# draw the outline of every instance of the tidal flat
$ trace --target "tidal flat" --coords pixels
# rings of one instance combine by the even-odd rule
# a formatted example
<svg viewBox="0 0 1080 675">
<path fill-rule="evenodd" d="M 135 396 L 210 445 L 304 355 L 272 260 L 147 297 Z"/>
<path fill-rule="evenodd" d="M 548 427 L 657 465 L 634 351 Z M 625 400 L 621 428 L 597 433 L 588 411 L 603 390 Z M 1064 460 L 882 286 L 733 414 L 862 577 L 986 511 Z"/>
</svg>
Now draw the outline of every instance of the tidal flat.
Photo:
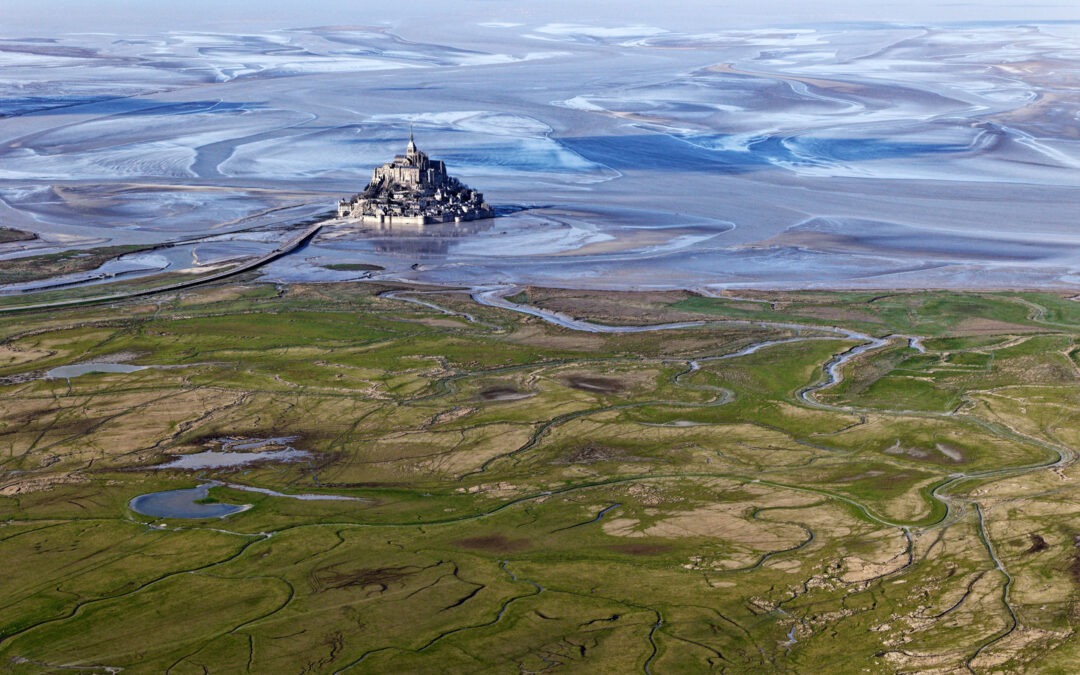
<svg viewBox="0 0 1080 675">
<path fill-rule="evenodd" d="M 504 215 L 493 221 L 423 233 L 330 227 L 300 256 L 284 257 L 261 271 L 266 281 L 287 282 L 348 280 L 348 266 L 372 266 L 371 276 L 385 280 L 472 286 L 495 282 L 596 289 L 714 288 L 1074 288 L 1080 281 L 1080 242 L 1074 229 L 1080 206 L 1080 143 L 1075 136 L 1080 72 L 1079 22 L 826 23 L 748 28 L 655 17 L 655 23 L 565 23 L 503 9 L 505 21 L 464 10 L 436 26 L 431 18 L 313 27 L 263 27 L 236 34 L 184 28 L 36 35 L 31 28 L 7 28 L 0 37 L 0 218 L 26 236 L 0 238 L 0 260 L 7 268 L 32 259 L 25 274 L 0 275 L 0 294 L 44 288 L 43 269 L 67 284 L 95 283 L 103 278 L 194 272 L 271 250 L 292 224 L 331 210 L 338 199 L 363 189 L 372 169 L 402 151 L 411 128 L 421 148 L 487 197 Z M 121 245 L 158 251 L 111 261 L 100 253 Z M 50 258 L 73 251 L 89 256 L 60 265 Z"/>
<path fill-rule="evenodd" d="M 279 672 L 493 671 L 552 667 L 605 672 L 816 670 L 847 672 L 941 669 L 1070 672 L 1077 655 L 1074 621 L 1080 599 L 1077 541 L 1080 303 L 1058 294 L 1007 292 L 745 292 L 735 298 L 687 292 L 615 293 L 520 287 L 478 304 L 468 292 L 372 283 L 271 285 L 232 281 L 123 303 L 0 315 L 0 560 L 7 572 L 0 581 L 0 658 L 17 674 L 51 668 Z M 141 515 L 133 498 L 191 488 L 192 472 L 160 465 L 226 442 L 239 453 L 290 444 L 311 454 L 303 461 L 203 468 L 196 511 L 175 519 Z M 162 365 L 134 374 L 91 372 L 69 381 L 19 377 L 77 361 L 94 362 L 120 351 Z"/>
</svg>

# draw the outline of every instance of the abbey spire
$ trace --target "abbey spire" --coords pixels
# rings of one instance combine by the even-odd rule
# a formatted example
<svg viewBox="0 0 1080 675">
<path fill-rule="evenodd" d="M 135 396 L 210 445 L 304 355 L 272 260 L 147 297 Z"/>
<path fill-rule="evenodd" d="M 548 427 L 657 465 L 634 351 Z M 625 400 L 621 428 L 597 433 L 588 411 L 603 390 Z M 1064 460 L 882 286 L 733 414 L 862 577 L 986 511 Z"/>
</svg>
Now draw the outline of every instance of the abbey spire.
<svg viewBox="0 0 1080 675">
<path fill-rule="evenodd" d="M 414 141 L 414 136 L 412 127 L 410 125 L 410 130 L 409 143 L 406 152 L 407 156 L 411 156 L 416 155 L 418 151 Z"/>
</svg>

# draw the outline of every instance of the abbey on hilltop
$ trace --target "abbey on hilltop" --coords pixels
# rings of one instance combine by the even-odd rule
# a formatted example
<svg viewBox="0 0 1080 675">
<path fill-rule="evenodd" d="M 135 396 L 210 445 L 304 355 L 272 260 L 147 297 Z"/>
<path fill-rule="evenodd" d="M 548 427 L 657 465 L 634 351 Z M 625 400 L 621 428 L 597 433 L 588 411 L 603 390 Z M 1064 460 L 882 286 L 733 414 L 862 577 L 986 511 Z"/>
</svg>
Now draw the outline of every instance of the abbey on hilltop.
<svg viewBox="0 0 1080 675">
<path fill-rule="evenodd" d="M 423 225 L 435 223 L 458 222 L 494 217 L 494 211 L 484 202 L 482 194 L 471 189 L 446 173 L 445 165 L 442 161 L 430 160 L 426 154 L 418 150 L 411 133 L 405 156 L 396 156 L 392 161 L 375 169 L 371 181 L 362 192 L 338 203 L 338 217 L 357 219 L 366 224 L 390 224 Z"/>
</svg>

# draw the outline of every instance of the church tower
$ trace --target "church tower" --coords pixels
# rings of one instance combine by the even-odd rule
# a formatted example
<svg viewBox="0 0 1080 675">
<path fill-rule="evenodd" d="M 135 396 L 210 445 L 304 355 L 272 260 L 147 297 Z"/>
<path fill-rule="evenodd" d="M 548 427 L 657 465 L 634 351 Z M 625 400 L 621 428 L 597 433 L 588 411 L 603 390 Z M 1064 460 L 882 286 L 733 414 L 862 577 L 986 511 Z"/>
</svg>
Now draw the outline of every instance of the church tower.
<svg viewBox="0 0 1080 675">
<path fill-rule="evenodd" d="M 410 134 L 409 143 L 407 147 L 406 156 L 409 157 L 414 157 L 417 155 L 418 151 L 414 141 L 414 137 L 412 129 L 410 129 Z"/>
</svg>

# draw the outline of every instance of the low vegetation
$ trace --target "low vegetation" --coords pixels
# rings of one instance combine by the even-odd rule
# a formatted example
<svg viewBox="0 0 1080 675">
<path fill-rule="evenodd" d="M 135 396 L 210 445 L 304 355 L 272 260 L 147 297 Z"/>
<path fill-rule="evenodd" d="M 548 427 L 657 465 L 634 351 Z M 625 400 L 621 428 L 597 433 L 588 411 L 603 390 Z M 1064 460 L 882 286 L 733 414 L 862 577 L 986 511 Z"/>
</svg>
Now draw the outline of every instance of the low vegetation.
<svg viewBox="0 0 1080 675">
<path fill-rule="evenodd" d="M 55 253 L 29 256 L 4 260 L 4 264 L 0 268 L 0 284 L 7 284 L 34 281 L 70 274 L 94 270 L 106 262 L 118 256 L 147 248 L 139 245 L 121 245 L 82 250 L 73 249 Z M 3 243 L 3 231 L 0 231 L 0 243 Z"/>
<path fill-rule="evenodd" d="M 0 660 L 10 671 L 283 672 L 723 672 L 1072 671 L 1078 647 L 1073 628 L 1080 609 L 1080 491 L 1074 450 L 1080 443 L 1080 304 L 1051 294 L 763 294 L 718 300 L 679 293 L 614 294 L 528 289 L 511 299 L 608 324 L 702 321 L 698 328 L 603 335 L 569 331 L 522 314 L 474 305 L 464 293 L 421 296 L 451 313 L 389 297 L 375 284 L 294 285 L 285 289 L 235 282 L 153 299 L 0 317 L 0 595 Z M 174 456 L 219 447 L 222 438 L 281 438 L 313 455 L 304 461 L 193 471 L 153 469 Z M 209 478 L 220 482 L 202 502 L 252 505 L 221 521 L 154 518 L 131 511 L 129 500 L 146 493 L 193 486 Z M 823 330 L 837 325 L 887 339 L 886 344 L 846 362 L 839 383 L 820 389 L 826 364 L 859 341 Z M 92 373 L 68 380 L 41 377 L 52 367 L 98 360 L 152 366 L 127 374 Z M 303 501 L 244 489 L 354 498 Z M 777 344 L 727 359 L 748 346 L 774 339 Z"/>
</svg>

